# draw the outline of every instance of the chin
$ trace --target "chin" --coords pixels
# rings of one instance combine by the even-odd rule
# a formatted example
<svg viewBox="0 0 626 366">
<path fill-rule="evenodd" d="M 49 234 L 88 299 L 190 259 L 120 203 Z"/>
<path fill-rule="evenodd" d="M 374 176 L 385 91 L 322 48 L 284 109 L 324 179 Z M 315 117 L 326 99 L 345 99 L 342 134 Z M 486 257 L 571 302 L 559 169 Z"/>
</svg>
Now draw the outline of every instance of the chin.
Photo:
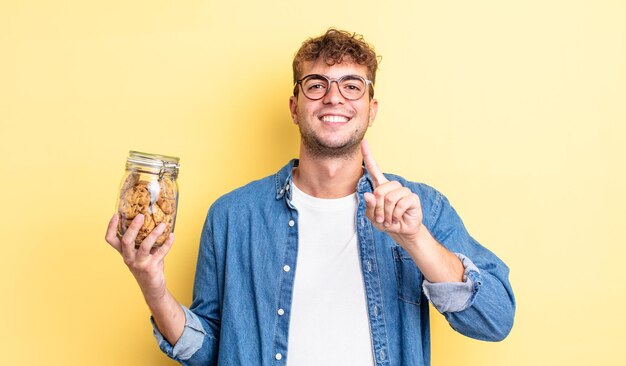
<svg viewBox="0 0 626 366">
<path fill-rule="evenodd" d="M 318 139 L 309 139 L 303 136 L 303 144 L 306 148 L 313 156 L 324 157 L 345 157 L 352 156 L 358 150 L 361 139 L 351 139 L 348 141 L 337 142 L 337 141 L 332 142 L 322 141 Z"/>
</svg>

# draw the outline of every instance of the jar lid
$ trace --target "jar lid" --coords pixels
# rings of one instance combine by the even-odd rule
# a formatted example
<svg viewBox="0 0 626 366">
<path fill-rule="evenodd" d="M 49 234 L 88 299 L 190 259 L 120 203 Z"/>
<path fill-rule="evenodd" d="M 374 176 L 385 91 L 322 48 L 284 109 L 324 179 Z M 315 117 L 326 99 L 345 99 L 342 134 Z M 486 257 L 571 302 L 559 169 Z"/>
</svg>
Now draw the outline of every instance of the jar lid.
<svg viewBox="0 0 626 366">
<path fill-rule="evenodd" d="M 179 158 L 170 156 L 155 154 L 140 152 L 131 150 L 127 159 L 127 161 L 132 163 L 141 165 L 146 166 L 158 168 L 164 167 L 166 168 L 178 170 L 179 166 Z"/>
</svg>

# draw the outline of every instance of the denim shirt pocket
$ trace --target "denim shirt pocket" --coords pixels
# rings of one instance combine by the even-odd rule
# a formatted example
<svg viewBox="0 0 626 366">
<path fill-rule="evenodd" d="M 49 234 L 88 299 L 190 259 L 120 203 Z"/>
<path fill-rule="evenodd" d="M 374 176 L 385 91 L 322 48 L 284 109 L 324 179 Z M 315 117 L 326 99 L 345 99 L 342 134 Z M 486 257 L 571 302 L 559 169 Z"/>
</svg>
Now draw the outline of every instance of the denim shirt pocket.
<svg viewBox="0 0 626 366">
<path fill-rule="evenodd" d="M 409 254 L 400 246 L 392 247 L 399 299 L 405 302 L 417 305 L 421 303 L 423 294 L 422 289 L 423 275 Z"/>
</svg>

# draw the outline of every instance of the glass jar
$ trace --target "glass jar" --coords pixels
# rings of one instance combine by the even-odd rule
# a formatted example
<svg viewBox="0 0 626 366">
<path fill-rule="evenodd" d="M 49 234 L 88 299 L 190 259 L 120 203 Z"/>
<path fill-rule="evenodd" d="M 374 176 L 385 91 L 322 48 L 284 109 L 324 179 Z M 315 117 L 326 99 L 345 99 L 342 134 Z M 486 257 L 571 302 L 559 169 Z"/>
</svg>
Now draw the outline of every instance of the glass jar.
<svg viewBox="0 0 626 366">
<path fill-rule="evenodd" d="M 161 246 L 174 229 L 177 211 L 178 197 L 178 189 L 176 180 L 179 169 L 179 158 L 161 155 L 151 154 L 134 151 L 130 151 L 126 164 L 126 169 L 119 192 L 117 208 L 120 216 L 117 232 L 118 237 L 122 237 L 135 217 L 140 213 L 144 215 L 144 222 L 135 240 L 135 247 L 139 246 L 152 230 L 161 223 L 165 223 L 166 227 L 163 233 L 156 241 L 155 246 Z"/>
</svg>

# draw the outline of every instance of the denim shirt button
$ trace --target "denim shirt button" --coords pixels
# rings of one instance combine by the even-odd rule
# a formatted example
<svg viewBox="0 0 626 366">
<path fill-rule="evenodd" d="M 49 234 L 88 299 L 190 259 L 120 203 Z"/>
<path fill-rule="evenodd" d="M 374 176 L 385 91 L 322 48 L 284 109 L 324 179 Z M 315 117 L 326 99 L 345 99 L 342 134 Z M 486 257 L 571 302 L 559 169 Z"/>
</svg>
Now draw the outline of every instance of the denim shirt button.
<svg viewBox="0 0 626 366">
<path fill-rule="evenodd" d="M 377 316 L 378 316 L 378 311 L 379 313 L 378 306 L 374 306 L 373 311 L 374 311 L 374 315 Z"/>
<path fill-rule="evenodd" d="M 369 261 L 366 261 L 366 268 L 368 272 L 371 272 L 372 270 L 372 265 L 371 261 L 367 260 Z"/>
<path fill-rule="evenodd" d="M 290 271 L 290 267 L 289 265 L 285 265 L 283 268 L 284 272 L 288 272 Z"/>
<path fill-rule="evenodd" d="M 282 354 L 278 353 L 275 355 L 275 359 L 277 360 L 281 360 L 282 358 Z"/>
<path fill-rule="evenodd" d="M 385 354 L 384 350 L 381 350 L 380 353 L 380 359 L 383 360 L 385 359 Z"/>
<path fill-rule="evenodd" d="M 290 189 L 290 185 L 288 183 L 285 188 L 285 190 L 289 191 L 288 190 Z"/>
<path fill-rule="evenodd" d="M 290 220 L 288 223 L 289 226 L 292 227 L 295 225 L 295 221 L 294 220 Z"/>
<path fill-rule="evenodd" d="M 280 314 L 280 316 L 284 315 L 285 311 L 284 313 L 284 309 L 280 308 L 279 308 L 277 312 L 279 316 Z"/>
</svg>

